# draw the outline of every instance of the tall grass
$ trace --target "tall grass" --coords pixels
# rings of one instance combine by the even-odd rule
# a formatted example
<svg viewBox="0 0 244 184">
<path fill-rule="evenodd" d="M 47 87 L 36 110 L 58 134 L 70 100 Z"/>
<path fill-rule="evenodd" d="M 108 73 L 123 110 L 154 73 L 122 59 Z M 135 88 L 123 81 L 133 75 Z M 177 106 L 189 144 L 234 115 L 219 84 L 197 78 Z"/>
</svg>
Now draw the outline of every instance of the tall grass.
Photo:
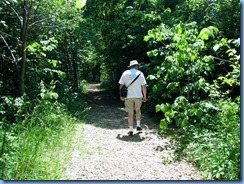
<svg viewBox="0 0 244 184">
<path fill-rule="evenodd" d="M 0 125 L 1 125 L 0 133 L 1 137 L 1 173 L 1 180 L 56 180 L 60 179 L 62 172 L 67 161 L 71 158 L 71 154 L 68 153 L 72 148 L 72 143 L 71 145 L 75 124 L 82 122 L 68 112 L 67 108 L 63 104 L 56 102 L 58 101 L 43 98 L 33 109 L 30 114 L 26 114 L 23 120 L 9 126 L 5 127 L 6 120 L 1 121 Z"/>
</svg>

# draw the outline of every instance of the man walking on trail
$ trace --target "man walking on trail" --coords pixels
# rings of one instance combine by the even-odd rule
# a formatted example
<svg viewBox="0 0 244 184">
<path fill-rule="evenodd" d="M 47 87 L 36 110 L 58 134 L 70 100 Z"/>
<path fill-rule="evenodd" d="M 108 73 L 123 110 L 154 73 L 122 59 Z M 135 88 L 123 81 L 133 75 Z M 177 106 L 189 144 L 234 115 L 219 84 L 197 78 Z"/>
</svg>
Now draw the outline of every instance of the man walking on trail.
<svg viewBox="0 0 244 184">
<path fill-rule="evenodd" d="M 135 60 L 131 60 L 129 66 L 127 66 L 131 69 L 124 71 L 119 81 L 120 87 L 120 92 L 124 85 L 129 88 L 128 89 L 128 93 L 126 98 L 120 96 L 120 101 L 124 101 L 125 107 L 126 112 L 127 110 L 128 116 L 129 132 L 129 136 L 133 136 L 133 118 L 134 110 L 136 113 L 137 131 L 141 131 L 142 130 L 140 122 L 141 120 L 141 108 L 142 102 L 146 102 L 147 98 L 146 97 L 147 90 L 146 89 L 146 81 L 144 75 L 141 71 L 138 70 L 139 66 L 139 63 Z M 138 76 L 139 76 L 132 84 L 130 83 Z"/>
</svg>

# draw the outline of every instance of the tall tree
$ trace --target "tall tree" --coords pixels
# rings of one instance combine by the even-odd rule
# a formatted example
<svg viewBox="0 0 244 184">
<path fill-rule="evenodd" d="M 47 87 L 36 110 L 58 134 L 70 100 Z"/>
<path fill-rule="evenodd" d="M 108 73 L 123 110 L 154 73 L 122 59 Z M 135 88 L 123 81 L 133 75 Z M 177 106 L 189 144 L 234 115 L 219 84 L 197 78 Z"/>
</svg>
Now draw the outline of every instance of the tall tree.
<svg viewBox="0 0 244 184">
<path fill-rule="evenodd" d="M 81 16 L 77 14 L 80 10 L 77 6 L 76 2 L 66 2 L 58 0 L 54 1 L 36 0 L 8 1 L 5 0 L 1 2 L 3 8 L 0 9 L 1 17 L 0 25 L 4 28 L 1 32 L 1 43 L 4 47 L 2 49 L 6 54 L 2 55 L 3 60 L 8 61 L 0 64 L 4 67 L 7 67 L 6 64 L 12 62 L 15 67 L 13 73 L 16 77 L 11 76 L 12 81 L 16 81 L 16 88 L 17 96 L 21 96 L 25 93 L 27 88 L 31 89 L 30 84 L 33 84 L 33 74 L 35 77 L 34 71 L 42 70 L 42 68 L 32 70 L 30 67 L 28 71 L 27 66 L 35 68 L 42 65 L 44 68 L 50 63 L 57 62 L 62 54 L 60 51 L 54 52 L 52 51 L 58 43 L 54 43 L 55 38 L 57 40 L 62 39 L 62 35 L 67 33 L 62 33 L 63 29 L 68 31 L 67 27 L 70 28 L 72 35 L 67 37 L 72 38 L 67 42 L 72 44 L 73 51 L 69 50 L 69 54 L 73 60 L 73 67 L 72 71 L 75 71 L 73 78 L 76 84 L 74 88 L 77 88 L 77 70 L 75 66 L 77 65 L 77 51 L 81 45 L 77 41 L 79 36 L 78 32 L 74 32 L 75 27 L 79 25 L 79 20 Z M 7 70 L 13 70 L 12 68 L 8 68 Z M 4 69 L 2 72 L 7 72 Z M 69 44 L 65 43 L 67 47 Z M 25 75 L 27 71 L 28 76 Z M 3 79 L 5 82 L 7 79 Z"/>
<path fill-rule="evenodd" d="M 18 95 L 21 96 L 25 93 L 25 76 L 26 70 L 27 54 L 28 36 L 28 32 L 31 26 L 38 23 L 39 24 L 43 22 L 41 19 L 37 21 L 35 21 L 36 17 L 33 14 L 33 9 L 38 7 L 37 2 L 29 0 L 24 0 L 19 2 L 13 1 L 8 1 L 4 0 L 2 3 L 3 7 L 4 5 L 4 10 L 10 11 L 8 12 L 3 12 L 4 15 L 9 15 L 17 18 L 15 19 L 11 18 L 17 23 L 18 21 L 18 27 L 17 24 L 12 29 L 7 26 L 5 26 L 5 32 L 2 32 L 1 38 L 4 39 L 4 35 L 9 35 L 11 34 L 10 30 L 17 32 L 19 32 L 18 42 L 15 46 L 15 47 L 17 51 L 19 46 L 20 47 L 18 56 L 14 51 L 14 50 L 9 49 L 10 52 L 13 57 L 18 59 L 14 59 L 14 62 L 19 62 L 14 64 L 17 66 L 15 68 L 17 73 L 17 77 L 18 91 Z M 4 20 L 7 23 L 4 25 L 12 24 L 8 22 L 12 20 L 6 17 L 8 16 L 3 16 Z M 9 44 L 5 41 L 5 45 L 9 48 L 8 46 Z M 14 45 L 10 46 L 14 48 Z"/>
</svg>

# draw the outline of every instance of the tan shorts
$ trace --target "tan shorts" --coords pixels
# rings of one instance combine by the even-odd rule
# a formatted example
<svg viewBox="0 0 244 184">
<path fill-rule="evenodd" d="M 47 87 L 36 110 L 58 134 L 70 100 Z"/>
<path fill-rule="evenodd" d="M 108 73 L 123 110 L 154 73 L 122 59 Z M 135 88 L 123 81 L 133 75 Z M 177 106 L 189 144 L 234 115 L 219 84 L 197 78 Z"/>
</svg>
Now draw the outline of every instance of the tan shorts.
<svg viewBox="0 0 244 184">
<path fill-rule="evenodd" d="M 131 112 L 137 109 L 141 108 L 142 103 L 142 99 L 140 98 L 129 98 L 125 99 L 125 109 L 127 112 Z"/>
</svg>

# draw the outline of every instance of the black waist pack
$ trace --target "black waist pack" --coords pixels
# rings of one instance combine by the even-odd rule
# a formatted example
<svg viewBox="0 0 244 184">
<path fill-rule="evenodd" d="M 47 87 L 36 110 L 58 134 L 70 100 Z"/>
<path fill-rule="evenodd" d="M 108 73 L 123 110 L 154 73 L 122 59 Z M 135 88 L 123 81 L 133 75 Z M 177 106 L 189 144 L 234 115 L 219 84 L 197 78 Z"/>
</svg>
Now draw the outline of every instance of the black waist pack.
<svg viewBox="0 0 244 184">
<path fill-rule="evenodd" d="M 122 88 L 121 87 L 120 96 L 124 98 L 127 97 L 128 90 L 126 86 L 124 86 Z"/>
</svg>

